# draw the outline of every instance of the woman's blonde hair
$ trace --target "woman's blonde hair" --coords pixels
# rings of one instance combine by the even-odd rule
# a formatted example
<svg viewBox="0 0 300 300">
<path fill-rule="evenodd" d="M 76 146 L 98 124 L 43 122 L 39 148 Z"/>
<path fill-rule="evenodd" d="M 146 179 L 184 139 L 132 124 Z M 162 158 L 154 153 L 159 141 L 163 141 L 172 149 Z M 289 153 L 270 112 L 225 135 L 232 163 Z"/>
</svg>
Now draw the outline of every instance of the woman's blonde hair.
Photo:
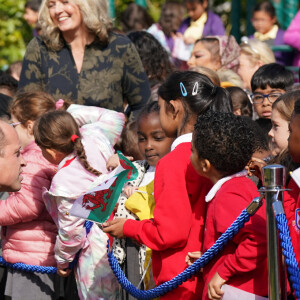
<svg viewBox="0 0 300 300">
<path fill-rule="evenodd" d="M 70 0 L 71 3 L 78 6 L 82 15 L 83 22 L 89 31 L 95 34 L 104 45 L 108 44 L 109 33 L 112 29 L 113 26 L 111 18 L 108 15 L 108 8 L 106 0 Z M 51 19 L 48 6 L 49 0 L 43 0 L 39 13 L 39 22 L 43 31 L 41 36 L 47 47 L 51 50 L 57 51 L 61 50 L 64 44 L 60 30 L 58 28 Z"/>
<path fill-rule="evenodd" d="M 269 46 L 264 42 L 254 39 L 249 39 L 245 42 L 242 42 L 240 46 L 241 50 L 240 54 L 246 54 L 249 60 L 252 65 L 256 65 L 259 61 L 263 63 L 264 64 L 274 63 L 275 61 L 275 57 L 273 52 Z"/>
</svg>

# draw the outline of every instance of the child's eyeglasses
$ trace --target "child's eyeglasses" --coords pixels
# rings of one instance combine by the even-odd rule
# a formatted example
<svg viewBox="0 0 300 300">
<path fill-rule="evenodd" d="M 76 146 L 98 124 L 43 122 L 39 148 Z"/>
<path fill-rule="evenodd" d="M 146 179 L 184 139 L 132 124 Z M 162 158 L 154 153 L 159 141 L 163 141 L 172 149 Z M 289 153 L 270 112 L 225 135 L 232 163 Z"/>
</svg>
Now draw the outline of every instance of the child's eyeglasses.
<svg viewBox="0 0 300 300">
<path fill-rule="evenodd" d="M 270 103 L 272 103 L 277 100 L 278 97 L 282 95 L 282 93 L 275 93 L 265 94 L 255 93 L 251 95 L 251 98 L 254 104 L 259 104 L 263 103 L 265 98 L 267 98 Z"/>
<path fill-rule="evenodd" d="M 22 124 L 22 122 L 14 122 L 9 124 L 11 125 L 11 126 L 15 128 L 16 126 Z"/>
</svg>

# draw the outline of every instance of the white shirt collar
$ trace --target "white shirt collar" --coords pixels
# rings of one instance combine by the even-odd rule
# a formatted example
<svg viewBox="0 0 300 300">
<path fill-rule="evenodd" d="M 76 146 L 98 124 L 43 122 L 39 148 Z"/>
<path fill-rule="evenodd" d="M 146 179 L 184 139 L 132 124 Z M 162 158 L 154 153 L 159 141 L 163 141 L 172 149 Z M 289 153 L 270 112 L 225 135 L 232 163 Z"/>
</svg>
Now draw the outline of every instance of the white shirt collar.
<svg viewBox="0 0 300 300">
<path fill-rule="evenodd" d="M 296 170 L 292 172 L 291 176 L 295 182 L 298 186 L 299 188 L 300 186 L 300 168 L 297 168 Z"/>
<path fill-rule="evenodd" d="M 215 196 L 218 191 L 222 186 L 223 184 L 233 178 L 238 177 L 243 177 L 247 175 L 247 171 L 245 170 L 244 170 L 240 172 L 232 175 L 230 176 L 225 177 L 217 181 L 206 196 L 205 199 L 206 202 L 210 202 Z"/>
<path fill-rule="evenodd" d="M 179 144 L 187 142 L 191 142 L 192 140 L 192 133 L 186 133 L 188 134 L 184 134 L 180 136 L 175 139 L 171 146 L 171 151 L 173 151 Z"/>
</svg>

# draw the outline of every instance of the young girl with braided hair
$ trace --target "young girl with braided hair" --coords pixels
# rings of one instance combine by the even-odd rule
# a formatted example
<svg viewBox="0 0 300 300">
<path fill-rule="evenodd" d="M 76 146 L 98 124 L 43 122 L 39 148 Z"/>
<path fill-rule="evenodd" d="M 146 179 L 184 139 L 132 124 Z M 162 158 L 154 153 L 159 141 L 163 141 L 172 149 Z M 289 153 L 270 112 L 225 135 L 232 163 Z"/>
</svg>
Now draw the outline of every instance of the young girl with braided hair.
<svg viewBox="0 0 300 300">
<path fill-rule="evenodd" d="M 80 299 L 116 299 L 118 295 L 118 283 L 111 270 L 107 260 L 106 249 L 107 236 L 97 226 L 93 226 L 87 236 L 84 226 L 85 220 L 77 217 L 70 216 L 69 211 L 76 199 L 83 194 L 103 181 L 107 173 L 106 164 L 109 157 L 114 153 L 113 146 L 120 136 L 124 122 L 124 115 L 107 109 L 77 105 L 72 104 L 66 111 L 54 111 L 41 116 L 34 125 L 34 137 L 44 156 L 47 160 L 58 165 L 58 169 L 53 179 L 49 190 L 44 190 L 43 196 L 48 210 L 57 226 L 58 230 L 55 247 L 55 258 L 57 262 L 58 272 L 61 276 L 68 276 L 71 271 L 68 269 L 69 263 L 73 261 L 76 255 L 80 251 L 78 262 L 75 268 L 75 275 Z"/>
</svg>

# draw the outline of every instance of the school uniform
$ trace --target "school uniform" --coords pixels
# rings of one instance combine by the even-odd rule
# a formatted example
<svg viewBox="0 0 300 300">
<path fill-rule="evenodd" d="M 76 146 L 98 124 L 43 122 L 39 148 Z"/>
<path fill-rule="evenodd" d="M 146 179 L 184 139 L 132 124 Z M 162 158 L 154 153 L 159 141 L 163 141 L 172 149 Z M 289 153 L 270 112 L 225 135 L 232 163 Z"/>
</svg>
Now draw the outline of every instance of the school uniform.
<svg viewBox="0 0 300 300">
<path fill-rule="evenodd" d="M 204 288 L 202 299 L 208 299 L 207 286 L 216 272 L 224 279 L 229 287 L 237 288 L 240 293 L 246 292 L 260 296 L 268 296 L 268 276 L 267 253 L 266 220 L 266 209 L 264 203 L 239 232 L 225 247 L 203 270 Z M 205 224 L 205 229 L 203 249 L 203 253 L 213 246 L 217 239 L 225 232 L 241 213 L 251 202 L 253 198 L 259 196 L 256 185 L 243 172 L 235 175 L 223 178 L 216 183 L 206 197 L 208 204 L 207 214 Z"/>
<path fill-rule="evenodd" d="M 173 143 L 171 147 L 172 151 L 161 159 L 157 164 L 154 183 L 154 197 L 156 202 L 153 219 L 140 221 L 131 220 L 127 220 L 124 225 L 123 230 L 125 236 L 132 238 L 152 249 L 152 258 L 153 274 L 156 284 L 159 285 L 172 279 L 186 268 L 185 258 L 188 252 L 200 250 L 202 246 L 205 212 L 205 203 L 204 198 L 211 186 L 211 182 L 207 179 L 198 175 L 194 169 L 190 162 L 192 133 L 178 137 Z M 198 299 L 202 288 L 200 276 L 194 276 L 174 290 L 159 298 L 162 299 Z"/>
<path fill-rule="evenodd" d="M 300 231 L 300 177 L 300 167 L 291 174 L 291 179 L 288 185 L 288 189 L 292 189 L 289 191 L 284 191 L 284 200 L 283 204 L 288 223 L 291 238 L 296 258 L 299 265 L 300 261 L 300 249 L 299 247 Z"/>
</svg>

